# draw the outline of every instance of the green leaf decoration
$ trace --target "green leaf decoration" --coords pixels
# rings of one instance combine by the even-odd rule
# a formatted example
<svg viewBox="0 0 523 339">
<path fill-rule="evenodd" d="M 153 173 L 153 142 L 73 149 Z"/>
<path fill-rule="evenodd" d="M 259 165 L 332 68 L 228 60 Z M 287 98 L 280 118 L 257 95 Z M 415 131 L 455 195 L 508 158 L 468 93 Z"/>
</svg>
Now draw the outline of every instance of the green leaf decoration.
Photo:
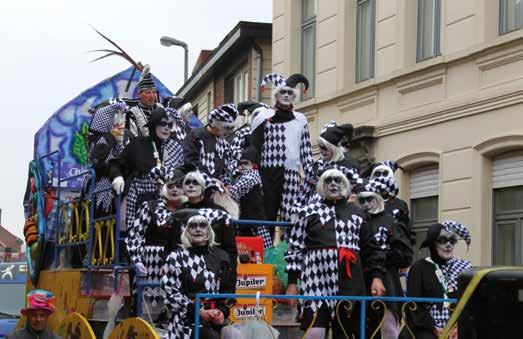
<svg viewBox="0 0 523 339">
<path fill-rule="evenodd" d="M 77 132 L 75 132 L 75 134 L 73 144 L 72 153 L 81 165 L 87 165 L 88 161 L 88 154 L 87 145 L 84 137 L 81 133 Z"/>
<path fill-rule="evenodd" d="M 81 133 L 84 137 L 88 135 L 89 133 L 89 124 L 86 122 L 84 122 L 81 129 Z"/>
</svg>

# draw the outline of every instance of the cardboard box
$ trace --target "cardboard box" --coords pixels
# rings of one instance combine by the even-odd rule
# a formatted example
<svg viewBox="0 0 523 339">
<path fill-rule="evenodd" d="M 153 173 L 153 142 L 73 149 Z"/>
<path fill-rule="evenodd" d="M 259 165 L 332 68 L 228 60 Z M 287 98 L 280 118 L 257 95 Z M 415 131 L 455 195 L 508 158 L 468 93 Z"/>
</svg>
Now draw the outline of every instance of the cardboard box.
<svg viewBox="0 0 523 339">
<path fill-rule="evenodd" d="M 263 294 L 271 294 L 273 285 L 273 265 L 267 264 L 238 264 L 237 273 L 236 294 L 255 294 L 258 290 Z"/>
</svg>

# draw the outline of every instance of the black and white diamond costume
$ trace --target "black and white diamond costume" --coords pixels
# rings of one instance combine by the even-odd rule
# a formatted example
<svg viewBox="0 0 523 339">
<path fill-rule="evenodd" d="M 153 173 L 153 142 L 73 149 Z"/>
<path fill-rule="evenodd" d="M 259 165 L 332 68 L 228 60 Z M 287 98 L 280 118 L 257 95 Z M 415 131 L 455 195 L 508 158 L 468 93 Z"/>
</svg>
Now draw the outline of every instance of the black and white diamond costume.
<svg viewBox="0 0 523 339">
<path fill-rule="evenodd" d="M 446 221 L 439 224 L 434 224 L 427 230 L 427 237 L 420 247 L 429 247 L 430 253 L 429 257 L 417 261 L 410 267 L 407 285 L 407 296 L 412 297 L 445 298 L 457 298 L 458 277 L 462 272 L 472 267 L 469 261 L 453 257 L 446 261 L 438 255 L 434 247 L 441 230 L 455 234 L 464 240 L 469 247 L 471 240 L 468 228 L 461 224 L 454 221 Z M 435 327 L 444 328 L 450 318 L 451 312 L 448 306 L 442 303 L 417 303 L 417 308 L 413 311 L 409 309 L 406 315 L 406 323 L 417 338 L 426 339 L 433 339 L 437 338 L 434 332 Z M 399 338 L 411 338 L 408 332 L 405 328 Z"/>
<path fill-rule="evenodd" d="M 231 146 L 225 138 L 215 136 L 209 130 L 214 121 L 232 124 L 235 120 L 238 114 L 236 107 L 232 104 L 225 104 L 211 111 L 208 116 L 209 126 L 205 126 L 197 129 L 191 130 L 186 137 L 183 145 L 184 159 L 186 163 L 190 163 L 194 165 L 201 171 L 213 178 L 217 178 L 223 182 L 229 182 L 228 176 L 232 174 L 236 171 L 236 160 Z"/>
<path fill-rule="evenodd" d="M 174 139 L 170 138 L 165 141 L 161 141 L 154 135 L 156 126 L 162 119 L 168 119 L 166 111 L 162 108 L 158 108 L 153 111 L 151 118 L 147 126 L 151 132 L 151 136 L 133 138 L 125 148 L 118 159 L 114 159 L 110 164 L 110 176 L 113 180 L 118 177 L 131 178 L 125 183 L 130 186 L 127 196 L 126 217 L 126 229 L 133 227 L 136 212 L 143 202 L 156 199 L 158 195 L 159 188 L 157 184 L 150 175 L 150 171 L 160 163 L 165 167 L 173 169 L 183 163 L 183 152 L 181 147 Z"/>
<path fill-rule="evenodd" d="M 253 120 L 252 125 L 251 141 L 260 156 L 260 175 L 262 179 L 267 220 L 276 220 L 279 215 L 281 221 L 290 221 L 293 210 L 293 206 L 298 200 L 301 180 L 299 171 L 304 170 L 306 178 L 311 176 L 313 160 L 309 129 L 307 125 L 307 119 L 304 114 L 292 110 L 292 105 L 284 107 L 277 102 L 274 108 L 265 109 L 260 111 Z M 309 81 L 300 75 L 294 75 L 286 79 L 276 74 L 270 74 L 265 76 L 261 86 L 265 86 L 270 80 L 276 87 L 276 91 L 280 88 L 293 88 L 300 82 L 304 83 L 307 90 Z"/>
</svg>

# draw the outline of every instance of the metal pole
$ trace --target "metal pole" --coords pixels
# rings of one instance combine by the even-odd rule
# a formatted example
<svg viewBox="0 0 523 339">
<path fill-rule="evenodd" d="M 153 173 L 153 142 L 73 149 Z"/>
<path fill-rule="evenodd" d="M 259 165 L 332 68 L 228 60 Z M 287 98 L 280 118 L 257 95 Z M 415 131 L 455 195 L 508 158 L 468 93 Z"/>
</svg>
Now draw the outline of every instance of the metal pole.
<svg viewBox="0 0 523 339">
<path fill-rule="evenodd" d="M 184 82 L 186 82 L 188 78 L 188 47 L 186 44 L 184 47 Z"/>
</svg>

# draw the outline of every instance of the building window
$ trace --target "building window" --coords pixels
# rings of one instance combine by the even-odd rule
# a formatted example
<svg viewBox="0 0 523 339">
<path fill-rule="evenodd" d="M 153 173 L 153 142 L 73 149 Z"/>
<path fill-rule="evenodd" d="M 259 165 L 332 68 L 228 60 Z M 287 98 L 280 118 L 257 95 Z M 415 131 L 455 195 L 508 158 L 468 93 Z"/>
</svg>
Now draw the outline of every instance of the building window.
<svg viewBox="0 0 523 339">
<path fill-rule="evenodd" d="M 374 77 L 375 51 L 375 0 L 357 0 L 356 41 L 356 82 L 363 81 Z"/>
<path fill-rule="evenodd" d="M 441 0 L 418 0 L 417 50 L 417 62 L 434 57 L 440 54 L 440 26 Z"/>
<path fill-rule="evenodd" d="M 438 206 L 439 184 L 439 171 L 437 167 L 424 167 L 412 172 L 410 176 L 411 214 L 412 226 L 416 236 L 416 246 L 414 250 L 415 261 L 425 257 L 429 254 L 427 249 L 418 249 L 425 238 L 428 227 L 438 221 Z"/>
<path fill-rule="evenodd" d="M 499 33 L 500 35 L 508 33 L 519 29 L 523 27 L 523 4 L 521 0 L 500 0 L 500 6 L 499 29 Z"/>
<path fill-rule="evenodd" d="M 316 0 L 302 0 L 302 9 L 301 32 L 301 73 L 309 80 L 310 84 L 309 88 L 306 94 L 302 96 L 302 100 L 311 99 L 314 95 L 315 71 L 316 32 Z"/>
<path fill-rule="evenodd" d="M 237 70 L 230 76 L 225 80 L 225 90 L 224 88 L 226 102 L 231 102 L 238 103 L 244 101 L 249 100 L 248 90 L 249 88 L 249 77 L 248 64 L 246 64 Z"/>
<path fill-rule="evenodd" d="M 207 112 L 210 112 L 212 109 L 213 105 L 212 100 L 212 96 L 210 90 L 207 94 Z"/>
<path fill-rule="evenodd" d="M 518 155 L 510 154 L 508 155 L 502 155 L 494 159 L 493 164 L 493 210 L 494 222 L 493 233 L 494 249 L 493 262 L 497 265 L 523 265 L 523 250 L 521 245 L 523 242 L 523 154 Z"/>
</svg>

